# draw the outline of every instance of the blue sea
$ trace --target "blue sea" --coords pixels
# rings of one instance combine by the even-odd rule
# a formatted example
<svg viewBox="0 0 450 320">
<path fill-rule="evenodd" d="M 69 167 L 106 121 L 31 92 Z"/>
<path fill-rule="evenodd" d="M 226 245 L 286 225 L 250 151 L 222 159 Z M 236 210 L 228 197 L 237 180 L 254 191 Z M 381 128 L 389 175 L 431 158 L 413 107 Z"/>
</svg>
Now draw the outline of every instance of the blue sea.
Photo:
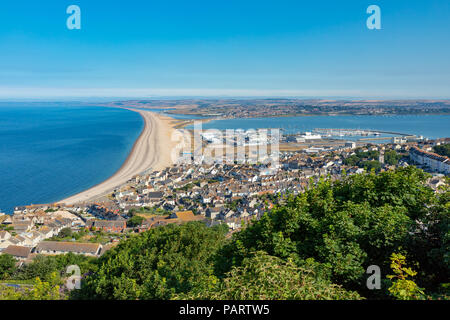
<svg viewBox="0 0 450 320">
<path fill-rule="evenodd" d="M 374 116 L 352 116 L 306 116 L 284 117 L 262 118 L 248 118 L 215 120 L 202 124 L 202 129 L 217 129 L 221 130 L 230 129 L 257 129 L 282 128 L 284 133 L 290 134 L 300 132 L 311 131 L 316 128 L 358 129 L 367 129 L 410 134 L 432 139 L 444 137 L 450 137 L 450 115 L 396 115 Z M 193 125 L 186 128 L 193 128 Z M 347 136 L 343 139 L 349 139 Z"/>
<path fill-rule="evenodd" d="M 144 122 L 139 114 L 128 110 L 102 107 L 58 105 L 29 106 L 22 104 L 0 104 L 0 211 L 11 213 L 15 206 L 31 204 L 49 203 L 60 200 L 89 188 L 103 181 L 115 173 L 126 159 L 143 128 Z"/>
</svg>

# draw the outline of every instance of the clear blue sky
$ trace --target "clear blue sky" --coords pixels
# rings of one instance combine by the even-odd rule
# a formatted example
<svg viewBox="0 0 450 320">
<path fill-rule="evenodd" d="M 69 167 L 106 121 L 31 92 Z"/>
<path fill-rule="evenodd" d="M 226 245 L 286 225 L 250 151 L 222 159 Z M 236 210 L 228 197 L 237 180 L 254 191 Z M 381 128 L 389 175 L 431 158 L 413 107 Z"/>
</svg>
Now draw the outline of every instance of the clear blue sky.
<svg viewBox="0 0 450 320">
<path fill-rule="evenodd" d="M 161 1 L 127 0 L 122 1 L 82 0 L 28 1 L 17 0 L 0 2 L 0 99 L 96 96 L 130 97 L 167 96 L 271 96 L 411 98 L 450 98 L 450 0 L 396 0 L 376 1 L 330 0 L 314 1 L 256 0 Z M 82 30 L 68 30 L 66 26 L 66 8 L 73 3 L 81 7 Z M 381 7 L 382 30 L 367 30 L 366 25 L 366 9 L 371 3 Z"/>
</svg>

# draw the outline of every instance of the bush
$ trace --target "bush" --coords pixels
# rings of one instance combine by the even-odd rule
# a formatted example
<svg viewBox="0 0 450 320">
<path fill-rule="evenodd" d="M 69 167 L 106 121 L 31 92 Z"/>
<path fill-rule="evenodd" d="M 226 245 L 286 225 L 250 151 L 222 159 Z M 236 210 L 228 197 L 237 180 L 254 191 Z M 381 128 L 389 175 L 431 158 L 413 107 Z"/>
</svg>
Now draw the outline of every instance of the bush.
<svg viewBox="0 0 450 320">
<path fill-rule="evenodd" d="M 135 215 L 128 219 L 127 222 L 127 226 L 130 227 L 136 227 L 142 224 L 145 220 L 146 219 L 141 216 Z"/>
<path fill-rule="evenodd" d="M 11 255 L 7 254 L 0 254 L 0 279 L 3 280 L 10 278 L 14 273 L 16 270 L 16 262 L 15 258 Z"/>
<path fill-rule="evenodd" d="M 55 273 L 61 276 L 65 276 L 67 267 L 71 265 L 75 265 L 79 266 L 82 273 L 85 273 L 96 270 L 96 266 L 94 262 L 98 258 L 84 256 L 71 253 L 66 254 L 51 256 L 37 255 L 30 264 L 23 266 L 15 275 L 14 279 L 25 280 L 39 278 L 44 281 L 50 281 L 53 273 Z"/>
<path fill-rule="evenodd" d="M 214 265 L 214 253 L 223 245 L 227 228 L 220 226 L 209 228 L 199 222 L 192 222 L 180 226 L 170 225 L 150 230 L 120 243 L 117 247 L 105 253 L 98 261 L 98 271 L 85 279 L 81 292 L 77 293 L 76 299 L 170 299 L 174 294 L 185 293 L 202 284 L 213 273 Z"/>
<path fill-rule="evenodd" d="M 61 282 L 56 272 L 55 272 L 50 275 L 48 282 L 44 282 L 37 278 L 33 281 L 33 285 L 29 286 L 22 286 L 18 289 L 8 286 L 0 284 L 0 300 L 59 300 L 64 298 L 60 292 L 60 286 Z"/>
<path fill-rule="evenodd" d="M 317 276 L 313 271 L 304 269 L 297 267 L 290 259 L 286 262 L 279 258 L 267 255 L 265 252 L 257 252 L 254 256 L 244 259 L 242 266 L 233 268 L 221 282 L 215 277 L 211 278 L 209 284 L 201 290 L 193 291 L 183 295 L 177 295 L 177 299 L 255 300 L 331 300 L 354 299 L 361 299 L 357 293 L 347 291 Z"/>
</svg>

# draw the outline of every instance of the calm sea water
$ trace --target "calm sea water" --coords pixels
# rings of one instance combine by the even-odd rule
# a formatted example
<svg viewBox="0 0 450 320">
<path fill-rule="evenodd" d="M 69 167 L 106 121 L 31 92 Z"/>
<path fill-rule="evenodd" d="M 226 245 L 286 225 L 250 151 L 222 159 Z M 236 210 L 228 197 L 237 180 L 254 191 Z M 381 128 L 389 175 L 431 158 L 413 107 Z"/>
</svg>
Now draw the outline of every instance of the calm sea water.
<svg viewBox="0 0 450 320">
<path fill-rule="evenodd" d="M 10 214 L 15 206 L 35 203 L 47 203 L 60 200 L 89 188 L 105 180 L 117 171 L 124 162 L 143 128 L 144 122 L 139 114 L 128 110 L 99 107 L 47 106 L 27 106 L 15 104 L 13 105 L 0 105 L 0 210 Z"/>
<path fill-rule="evenodd" d="M 230 129 L 242 129 L 283 128 L 285 133 L 292 133 L 310 131 L 316 128 L 335 128 L 366 129 L 404 133 L 409 134 L 422 135 L 428 138 L 450 137 L 450 115 L 394 115 L 390 116 L 309 116 L 287 117 L 263 118 L 249 118 L 235 119 L 215 120 L 202 125 L 203 129 L 217 129 L 221 130 Z M 348 140 L 348 137 L 343 138 Z M 192 126 L 187 128 L 193 128 Z"/>
</svg>

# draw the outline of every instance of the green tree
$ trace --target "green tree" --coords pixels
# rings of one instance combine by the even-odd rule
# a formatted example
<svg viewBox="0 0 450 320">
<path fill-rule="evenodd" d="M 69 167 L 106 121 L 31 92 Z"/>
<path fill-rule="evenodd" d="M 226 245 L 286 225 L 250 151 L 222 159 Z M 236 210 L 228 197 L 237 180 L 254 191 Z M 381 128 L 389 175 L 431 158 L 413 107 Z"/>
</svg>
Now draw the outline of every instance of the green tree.
<svg viewBox="0 0 450 320">
<path fill-rule="evenodd" d="M 439 154 L 440 155 L 450 157 L 450 144 L 445 144 L 441 145 L 438 145 L 433 147 L 435 153 Z"/>
<path fill-rule="evenodd" d="M 226 276 L 222 281 L 215 277 L 210 277 L 208 284 L 200 290 L 195 290 L 185 294 L 177 295 L 175 299 L 202 299 L 235 300 L 331 300 L 354 299 L 361 299 L 357 293 L 347 291 L 320 278 L 313 271 L 300 268 L 295 265 L 291 260 L 285 261 L 279 258 L 267 255 L 265 252 L 257 252 L 255 255 L 245 259 L 240 267 L 234 267 Z"/>
<path fill-rule="evenodd" d="M 64 228 L 59 232 L 58 237 L 63 238 L 67 238 L 72 236 L 72 234 L 73 234 L 71 229 L 69 228 Z"/>
<path fill-rule="evenodd" d="M 152 229 L 122 242 L 116 247 L 105 253 L 98 261 L 98 271 L 85 279 L 80 292 L 75 293 L 74 298 L 83 299 L 168 299 L 175 294 L 185 293 L 202 284 L 213 274 L 215 254 L 224 242 L 227 229 L 223 226 L 216 226 L 209 229 L 205 224 L 198 222 L 192 222 L 178 226 L 173 225 Z"/>
<path fill-rule="evenodd" d="M 379 172 L 381 169 L 381 163 L 377 160 L 370 160 L 368 161 L 364 161 L 360 162 L 360 167 L 361 167 L 368 171 L 375 170 L 375 172 Z"/>
<path fill-rule="evenodd" d="M 41 279 L 44 281 L 49 281 L 53 274 L 51 273 L 58 272 L 58 265 L 55 259 L 49 256 L 37 255 L 32 262 L 24 266 L 17 275 L 17 279 L 23 280 L 27 280 L 37 278 Z"/>
<path fill-rule="evenodd" d="M 127 220 L 127 226 L 130 227 L 136 227 L 142 224 L 145 220 L 145 218 L 141 216 L 135 215 L 134 216 Z"/>
<path fill-rule="evenodd" d="M 59 300 L 64 298 L 60 291 L 60 279 L 56 272 L 55 272 L 50 275 L 48 282 L 42 281 L 38 278 L 34 279 L 33 285 L 29 286 L 22 286 L 18 289 L 8 286 L 0 285 L 0 300 Z"/>
<path fill-rule="evenodd" d="M 344 164 L 350 166 L 355 166 L 359 164 L 360 158 L 356 155 L 352 155 L 344 159 Z"/>
<path fill-rule="evenodd" d="M 95 262 L 97 258 L 74 254 L 75 253 L 69 253 L 67 254 L 51 256 L 37 255 L 32 262 L 22 267 L 16 274 L 15 278 L 19 280 L 26 280 L 39 278 L 43 281 L 49 282 L 53 276 L 52 274 L 55 273 L 61 277 L 65 277 L 67 267 L 71 265 L 75 265 L 79 266 L 82 273 L 92 272 L 96 270 L 97 266 Z"/>
<path fill-rule="evenodd" d="M 8 279 L 13 275 L 17 268 L 16 267 L 16 262 L 15 258 L 11 255 L 7 254 L 0 254 L 0 279 L 5 280 L 3 279 Z"/>
<path fill-rule="evenodd" d="M 398 153 L 394 150 L 389 150 L 384 153 L 384 159 L 386 164 L 393 165 L 397 165 L 399 160 L 401 159 L 401 155 L 397 154 Z"/>
<path fill-rule="evenodd" d="M 392 285 L 389 289 L 390 294 L 396 298 L 402 300 L 416 300 L 424 298 L 424 294 L 423 289 L 419 288 L 415 282 L 408 278 L 412 278 L 417 275 L 417 272 L 412 270 L 411 268 L 405 266 L 406 262 L 406 257 L 401 254 L 393 253 L 391 257 L 391 268 L 395 275 L 388 275 L 387 278 L 393 281 Z"/>
<path fill-rule="evenodd" d="M 448 262 L 448 195 L 444 194 L 435 194 L 425 183 L 429 176 L 415 167 L 407 167 L 378 174 L 370 173 L 347 176 L 338 181 L 322 180 L 298 196 L 290 196 L 285 201 L 240 232 L 234 234 L 231 242 L 225 245 L 218 256 L 217 268 L 219 275 L 231 271 L 233 267 L 240 267 L 245 259 L 253 252 L 262 251 L 285 260 L 291 259 L 300 267 L 305 267 L 308 261 L 314 261 L 314 269 L 331 282 L 369 297 L 375 294 L 360 284 L 365 282 L 365 267 L 374 264 L 379 265 L 385 275 L 390 269 L 390 254 L 402 248 L 408 252 L 418 251 L 413 256 L 415 261 L 421 265 L 419 281 L 426 282 L 431 279 L 428 289 L 434 291 L 449 275 Z M 418 249 L 425 241 L 427 253 Z M 429 262 L 437 262 L 434 266 Z"/>
</svg>

